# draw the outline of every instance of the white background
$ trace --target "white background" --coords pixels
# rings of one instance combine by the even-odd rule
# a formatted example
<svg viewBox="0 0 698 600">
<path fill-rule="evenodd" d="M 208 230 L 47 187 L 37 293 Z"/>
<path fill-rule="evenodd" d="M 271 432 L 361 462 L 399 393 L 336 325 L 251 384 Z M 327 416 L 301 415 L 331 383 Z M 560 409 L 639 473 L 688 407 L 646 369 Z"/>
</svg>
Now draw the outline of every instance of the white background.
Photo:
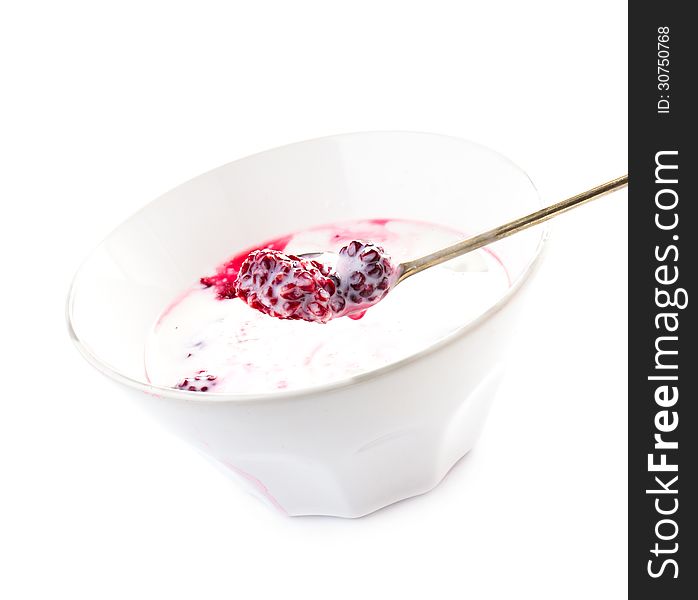
<svg viewBox="0 0 698 600">
<path fill-rule="evenodd" d="M 481 441 L 436 490 L 359 520 L 282 518 L 257 502 L 144 416 L 79 356 L 68 340 L 62 312 L 69 281 L 80 261 L 111 229 L 152 198 L 199 173 L 247 154 L 294 141 L 341 132 L 382 129 L 432 131 L 476 140 L 502 152 L 527 170 L 545 199 L 552 202 L 625 173 L 627 147 L 626 3 L 592 0 L 579 4 L 551 1 L 470 2 L 352 1 L 141 2 L 14 2 L 0 8 L 0 187 L 0 236 L 3 285 L 0 444 L 0 598 L 169 598 L 319 599 L 370 598 L 618 598 L 626 596 L 627 194 L 619 193 L 559 218 L 518 345 L 518 357 L 496 402 Z"/>
</svg>

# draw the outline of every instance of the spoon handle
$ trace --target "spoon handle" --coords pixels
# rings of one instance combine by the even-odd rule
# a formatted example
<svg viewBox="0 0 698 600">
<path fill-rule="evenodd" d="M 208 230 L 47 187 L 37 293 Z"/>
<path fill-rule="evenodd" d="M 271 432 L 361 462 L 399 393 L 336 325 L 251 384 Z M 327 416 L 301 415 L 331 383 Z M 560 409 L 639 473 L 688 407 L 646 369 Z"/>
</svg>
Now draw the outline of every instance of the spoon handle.
<svg viewBox="0 0 698 600">
<path fill-rule="evenodd" d="M 628 185 L 628 175 L 626 174 L 550 206 L 541 209 L 512 221 L 420 258 L 399 264 L 400 274 L 397 283 L 421 271 L 472 251 L 548 220 L 580 205 L 622 188 Z"/>
</svg>

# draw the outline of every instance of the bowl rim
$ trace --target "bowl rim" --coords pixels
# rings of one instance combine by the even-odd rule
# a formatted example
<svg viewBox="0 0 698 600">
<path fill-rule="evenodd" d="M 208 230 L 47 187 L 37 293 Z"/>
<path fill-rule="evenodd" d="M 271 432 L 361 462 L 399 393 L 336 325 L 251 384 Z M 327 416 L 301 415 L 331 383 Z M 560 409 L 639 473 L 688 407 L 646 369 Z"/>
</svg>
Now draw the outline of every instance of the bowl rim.
<svg viewBox="0 0 698 600">
<path fill-rule="evenodd" d="M 551 226 L 548 221 L 538 226 L 541 233 L 536 247 L 529 261 L 503 295 L 484 312 L 421 350 L 387 365 L 330 382 L 301 388 L 255 393 L 208 393 L 204 394 L 162 386 L 131 377 L 123 373 L 98 357 L 78 335 L 73 323 L 73 304 L 78 277 L 84 265 L 98 248 L 120 227 L 153 203 L 186 183 L 231 164 L 243 161 L 253 157 L 285 148 L 331 139 L 359 136 L 401 134 L 437 137 L 463 142 L 483 149 L 497 156 L 525 176 L 531 185 L 539 207 L 543 206 L 538 189 L 528 173 L 506 156 L 483 144 L 456 136 L 430 132 L 403 130 L 369 130 L 322 136 L 273 147 L 241 157 L 204 172 L 174 187 L 147 203 L 116 226 L 82 261 L 71 281 L 65 304 L 65 316 L 69 336 L 83 357 L 96 369 L 115 381 L 154 397 L 203 403 L 225 404 L 229 403 L 272 402 L 321 394 L 343 389 L 378 378 L 446 347 L 475 329 L 498 312 L 516 296 L 538 267 L 550 236 Z"/>
</svg>

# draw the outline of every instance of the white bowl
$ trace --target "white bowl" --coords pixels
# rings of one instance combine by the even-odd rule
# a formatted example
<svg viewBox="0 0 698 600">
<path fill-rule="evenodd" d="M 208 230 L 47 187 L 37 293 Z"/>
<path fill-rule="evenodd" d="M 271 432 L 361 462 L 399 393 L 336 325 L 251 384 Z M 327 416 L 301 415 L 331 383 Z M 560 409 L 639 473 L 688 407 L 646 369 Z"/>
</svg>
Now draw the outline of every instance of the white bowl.
<svg viewBox="0 0 698 600">
<path fill-rule="evenodd" d="M 527 282 L 540 255 L 546 229 L 529 230 L 491 246 L 508 270 L 512 284 L 506 294 L 481 317 L 417 354 L 380 369 L 328 385 L 295 391 L 282 391 L 261 395 L 205 395 L 148 384 L 142 359 L 146 337 L 161 309 L 212 267 L 242 248 L 308 226 L 351 219 L 389 217 L 436 222 L 474 233 L 539 208 L 537 192 L 525 173 L 500 155 L 481 146 L 456 138 L 422 133 L 382 132 L 334 136 L 285 146 L 227 164 L 183 184 L 154 201 L 122 224 L 94 251 L 78 271 L 70 292 L 67 309 L 70 334 L 88 361 L 140 399 L 149 412 L 288 515 L 361 516 L 402 499 L 431 490 L 476 441 L 503 371 L 506 348 L 511 340 Z"/>
</svg>

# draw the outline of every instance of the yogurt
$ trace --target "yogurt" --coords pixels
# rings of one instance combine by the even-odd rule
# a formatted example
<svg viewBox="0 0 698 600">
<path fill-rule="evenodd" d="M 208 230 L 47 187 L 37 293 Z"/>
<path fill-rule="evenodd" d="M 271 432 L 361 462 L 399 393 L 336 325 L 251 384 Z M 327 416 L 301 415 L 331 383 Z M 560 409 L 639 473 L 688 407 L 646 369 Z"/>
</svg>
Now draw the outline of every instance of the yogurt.
<svg viewBox="0 0 698 600">
<path fill-rule="evenodd" d="M 510 286 L 507 272 L 497 257 L 487 249 L 479 250 L 427 270 L 405 280 L 358 319 L 336 318 L 326 323 L 276 319 L 252 309 L 242 301 L 220 292 L 253 247 L 244 251 L 212 270 L 217 275 L 205 276 L 163 311 L 148 338 L 145 350 L 146 373 L 150 381 L 158 385 L 212 394 L 258 394 L 326 385 L 387 366 L 422 351 L 478 317 L 498 300 Z M 440 225 L 395 219 L 355 221 L 316 227 L 258 244 L 257 248 L 272 248 L 288 254 L 335 251 L 355 239 L 369 240 L 384 247 L 395 263 L 416 258 L 463 239 L 465 234 Z M 218 286 L 210 284 L 213 280 L 223 283 Z"/>
</svg>

